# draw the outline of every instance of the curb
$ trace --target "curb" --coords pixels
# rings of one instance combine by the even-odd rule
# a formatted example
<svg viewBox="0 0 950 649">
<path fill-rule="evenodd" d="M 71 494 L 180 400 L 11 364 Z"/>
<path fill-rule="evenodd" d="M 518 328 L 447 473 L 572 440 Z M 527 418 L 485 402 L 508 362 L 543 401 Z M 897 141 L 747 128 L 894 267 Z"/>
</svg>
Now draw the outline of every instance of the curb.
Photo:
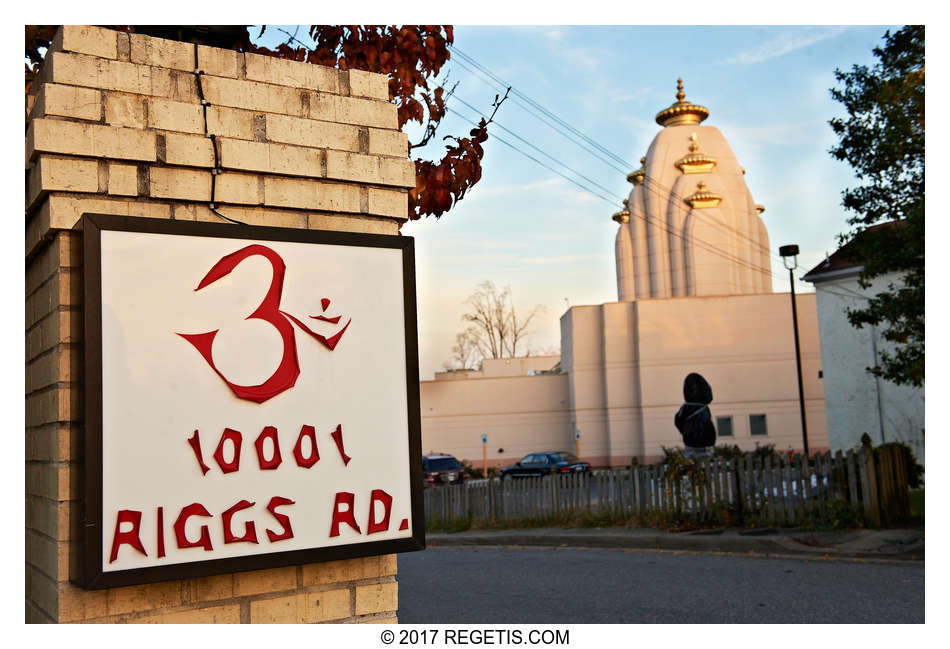
<svg viewBox="0 0 950 649">
<path fill-rule="evenodd" d="M 888 560 L 923 562 L 924 558 L 923 545 L 899 552 L 844 550 L 833 547 L 816 547 L 804 545 L 785 535 L 765 536 L 745 536 L 735 532 L 718 535 L 703 535 L 660 533 L 637 534 L 600 532 L 593 534 L 562 531 L 549 531 L 542 534 L 513 531 L 487 534 L 481 533 L 432 534 L 426 537 L 426 547 L 496 546 L 575 547 L 603 549 L 678 551 L 733 554 L 778 555 L 820 559 L 834 558 L 841 559 Z"/>
</svg>

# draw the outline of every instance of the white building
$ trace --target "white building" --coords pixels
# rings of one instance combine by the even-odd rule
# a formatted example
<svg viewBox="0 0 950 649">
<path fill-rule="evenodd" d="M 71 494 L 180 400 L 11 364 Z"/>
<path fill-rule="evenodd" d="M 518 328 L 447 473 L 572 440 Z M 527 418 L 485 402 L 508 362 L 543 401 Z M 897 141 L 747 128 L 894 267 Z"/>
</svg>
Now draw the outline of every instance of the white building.
<svg viewBox="0 0 950 649">
<path fill-rule="evenodd" d="M 532 451 L 575 450 L 594 466 L 625 466 L 635 457 L 646 463 L 662 457 L 662 447 L 683 446 L 672 419 L 683 399 L 682 382 L 689 372 L 699 372 L 711 383 L 714 399 L 710 407 L 721 442 L 752 450 L 757 444 L 774 444 L 777 450 L 802 450 L 802 438 L 790 296 L 772 292 L 769 241 L 761 213 L 745 182 L 745 172 L 722 133 L 716 127 L 702 125 L 710 110 L 687 101 L 680 83 L 676 102 L 655 115 L 661 129 L 641 160 L 642 167 L 627 176 L 633 186 L 625 208 L 612 216 L 619 225 L 616 240 L 618 302 L 572 307 L 561 316 L 561 358 L 489 360 L 480 371 L 444 373 L 421 383 L 423 449 L 444 452 L 481 464 L 481 434 L 488 434 L 488 461 L 494 465 L 509 463 Z M 810 451 L 828 448 L 814 294 L 797 296 Z"/>
<path fill-rule="evenodd" d="M 893 273 L 875 278 L 867 290 L 859 285 L 858 278 L 863 266 L 845 260 L 840 249 L 801 278 L 814 284 L 816 292 L 823 378 L 825 387 L 828 439 L 832 450 L 853 448 L 860 444 L 860 436 L 867 431 L 875 445 L 885 442 L 899 441 L 910 445 L 919 463 L 924 465 L 924 389 L 893 383 L 875 376 L 865 369 L 876 365 L 881 351 L 893 350 L 892 343 L 883 339 L 880 327 L 869 325 L 859 328 L 852 327 L 847 318 L 847 309 L 865 309 L 868 299 L 893 284 L 900 286 L 901 276 Z"/>
</svg>

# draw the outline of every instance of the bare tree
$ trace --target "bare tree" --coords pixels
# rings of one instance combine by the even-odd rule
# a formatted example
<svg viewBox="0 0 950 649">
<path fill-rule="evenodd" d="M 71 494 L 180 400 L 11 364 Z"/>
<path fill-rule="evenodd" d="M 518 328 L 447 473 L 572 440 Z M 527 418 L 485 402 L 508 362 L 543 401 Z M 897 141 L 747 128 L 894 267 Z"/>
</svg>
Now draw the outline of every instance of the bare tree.
<svg viewBox="0 0 950 649">
<path fill-rule="evenodd" d="M 452 356 L 451 361 L 444 364 L 445 369 L 449 370 L 456 369 L 476 369 L 476 366 L 480 363 L 482 356 L 479 350 L 477 340 L 477 333 L 472 326 L 456 335 L 456 342 L 452 349 Z"/>
<path fill-rule="evenodd" d="M 489 280 L 479 285 L 465 302 L 471 309 L 461 317 L 471 325 L 456 337 L 456 344 L 453 348 L 453 361 L 463 367 L 472 367 L 483 358 L 512 358 L 517 356 L 528 332 L 532 320 L 540 313 L 544 312 L 544 307 L 537 305 L 523 318 L 519 316 L 513 304 L 510 286 L 500 290 Z"/>
</svg>

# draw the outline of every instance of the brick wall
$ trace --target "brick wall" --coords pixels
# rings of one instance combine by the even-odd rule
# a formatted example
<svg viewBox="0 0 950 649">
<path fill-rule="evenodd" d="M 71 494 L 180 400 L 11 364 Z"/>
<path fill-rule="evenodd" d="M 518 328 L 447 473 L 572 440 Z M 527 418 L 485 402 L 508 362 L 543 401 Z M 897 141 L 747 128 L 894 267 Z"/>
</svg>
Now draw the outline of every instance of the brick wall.
<svg viewBox="0 0 950 649">
<path fill-rule="evenodd" d="M 82 343 L 81 234 L 72 229 L 85 211 L 158 218 L 224 222 L 211 208 L 246 224 L 396 234 L 407 215 L 407 190 L 415 184 L 406 136 L 398 130 L 395 106 L 388 102 L 387 79 L 381 75 L 327 68 L 87 26 L 61 27 L 26 102 L 26 481 L 26 622 L 396 622 L 396 555 L 296 566 L 87 592 L 69 582 L 79 570 L 82 467 L 81 357 Z"/>
</svg>

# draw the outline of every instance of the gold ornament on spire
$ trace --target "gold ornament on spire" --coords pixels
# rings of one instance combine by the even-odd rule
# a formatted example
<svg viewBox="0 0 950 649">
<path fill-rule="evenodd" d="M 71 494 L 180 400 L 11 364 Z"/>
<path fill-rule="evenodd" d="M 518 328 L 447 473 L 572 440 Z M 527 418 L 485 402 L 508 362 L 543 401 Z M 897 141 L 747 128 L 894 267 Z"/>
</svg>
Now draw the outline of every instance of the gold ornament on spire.
<svg viewBox="0 0 950 649">
<path fill-rule="evenodd" d="M 612 215 L 612 219 L 621 224 L 628 223 L 630 219 L 629 204 L 628 199 L 624 199 L 623 202 L 624 209 Z"/>
<path fill-rule="evenodd" d="M 628 182 L 632 183 L 634 185 L 639 185 L 643 183 L 645 176 L 645 164 L 647 158 L 643 157 L 640 159 L 641 167 L 635 171 L 628 174 L 626 178 Z"/>
<path fill-rule="evenodd" d="M 688 154 L 673 164 L 685 174 L 700 173 L 708 173 L 716 166 L 717 162 L 713 157 L 699 152 L 696 133 L 695 132 L 690 135 L 691 142 Z"/>
<path fill-rule="evenodd" d="M 709 110 L 702 106 L 694 104 L 685 100 L 685 94 L 683 90 L 682 79 L 677 79 L 677 102 L 665 109 L 659 112 L 656 116 L 656 122 L 662 126 L 672 126 L 690 124 L 699 124 L 709 116 Z"/>
<path fill-rule="evenodd" d="M 722 196 L 707 190 L 706 182 L 700 181 L 697 186 L 697 191 L 683 200 L 689 204 L 691 208 L 698 209 L 718 207 L 722 200 Z"/>
</svg>

